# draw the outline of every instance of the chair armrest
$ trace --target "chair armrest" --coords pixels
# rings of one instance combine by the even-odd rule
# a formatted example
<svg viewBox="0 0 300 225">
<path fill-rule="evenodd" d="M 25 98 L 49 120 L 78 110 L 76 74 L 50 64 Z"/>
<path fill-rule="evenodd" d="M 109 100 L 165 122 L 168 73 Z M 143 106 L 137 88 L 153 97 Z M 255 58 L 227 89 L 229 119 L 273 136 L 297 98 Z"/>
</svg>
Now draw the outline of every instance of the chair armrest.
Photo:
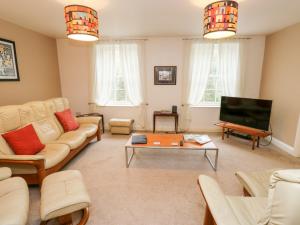
<svg viewBox="0 0 300 225">
<path fill-rule="evenodd" d="M 223 192 L 215 180 L 209 177 L 204 175 L 200 175 L 198 181 L 203 195 L 207 205 L 217 225 L 240 225 L 240 224 L 237 220 Z"/>
<path fill-rule="evenodd" d="M 273 172 L 281 169 L 274 169 L 270 170 L 263 171 L 249 172 L 238 171 L 235 174 L 239 181 L 242 185 L 252 197 L 264 197 L 268 196 L 268 193 L 270 178 Z"/>
<path fill-rule="evenodd" d="M 101 117 L 91 116 L 87 116 L 85 117 L 78 117 L 76 118 L 78 123 L 81 124 L 85 124 L 89 123 L 90 124 L 94 124 L 98 126 L 102 119 Z"/>
<path fill-rule="evenodd" d="M 0 168 L 0 181 L 3 180 L 7 179 L 7 178 L 11 177 L 12 173 L 11 169 L 7 167 L 4 167 Z"/>
</svg>

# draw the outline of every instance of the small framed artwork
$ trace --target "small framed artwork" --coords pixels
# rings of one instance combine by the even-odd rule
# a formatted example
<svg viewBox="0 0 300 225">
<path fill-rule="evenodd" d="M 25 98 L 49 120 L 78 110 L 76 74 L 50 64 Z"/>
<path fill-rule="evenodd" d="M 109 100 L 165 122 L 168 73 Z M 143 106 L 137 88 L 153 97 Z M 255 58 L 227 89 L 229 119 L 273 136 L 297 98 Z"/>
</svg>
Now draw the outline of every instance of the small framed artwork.
<svg viewBox="0 0 300 225">
<path fill-rule="evenodd" d="M 176 85 L 177 67 L 175 66 L 155 66 L 154 69 L 154 84 L 157 85 Z"/>
<path fill-rule="evenodd" d="M 20 80 L 19 75 L 17 61 L 16 51 L 15 46 L 15 42 L 10 40 L 2 39 L 0 37 L 0 81 L 18 81 Z"/>
</svg>

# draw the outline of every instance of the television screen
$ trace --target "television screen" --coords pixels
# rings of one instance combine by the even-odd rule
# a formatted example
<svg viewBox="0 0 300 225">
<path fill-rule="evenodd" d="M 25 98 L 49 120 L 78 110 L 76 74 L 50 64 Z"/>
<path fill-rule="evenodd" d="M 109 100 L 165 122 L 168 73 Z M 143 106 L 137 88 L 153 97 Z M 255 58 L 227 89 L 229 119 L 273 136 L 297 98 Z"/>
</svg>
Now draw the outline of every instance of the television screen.
<svg viewBox="0 0 300 225">
<path fill-rule="evenodd" d="M 269 129 L 269 125 L 271 112 L 272 102 L 271 100 L 253 99 L 246 98 L 228 97 L 222 96 L 221 101 L 220 119 L 221 121 L 233 123 L 263 130 L 268 131 Z"/>
</svg>

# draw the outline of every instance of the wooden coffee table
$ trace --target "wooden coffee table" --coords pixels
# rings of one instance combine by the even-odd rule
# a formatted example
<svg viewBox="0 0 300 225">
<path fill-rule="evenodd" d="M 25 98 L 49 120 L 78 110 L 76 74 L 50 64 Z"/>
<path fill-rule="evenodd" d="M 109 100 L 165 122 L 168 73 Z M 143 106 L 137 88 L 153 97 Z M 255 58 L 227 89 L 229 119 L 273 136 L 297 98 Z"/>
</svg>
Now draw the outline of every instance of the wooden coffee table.
<svg viewBox="0 0 300 225">
<path fill-rule="evenodd" d="M 184 142 L 182 147 L 181 145 L 180 147 L 180 141 L 183 140 L 183 134 L 149 134 L 151 133 L 145 134 L 147 137 L 147 144 L 131 144 L 132 136 L 129 139 L 125 146 L 125 153 L 126 167 L 128 168 L 132 159 L 135 154 L 135 150 L 138 149 L 166 149 L 189 150 L 197 150 L 204 151 L 204 155 L 212 167 L 216 172 L 217 168 L 218 158 L 218 153 L 219 149 L 216 146 L 212 141 L 202 145 L 199 144 L 194 142 Z M 207 154 L 207 151 L 214 151 L 215 153 L 215 158 L 213 163 L 211 159 Z M 132 148 L 132 154 L 130 155 L 128 154 L 128 150 Z M 137 134 L 132 134 L 135 135 L 139 135 Z"/>
</svg>

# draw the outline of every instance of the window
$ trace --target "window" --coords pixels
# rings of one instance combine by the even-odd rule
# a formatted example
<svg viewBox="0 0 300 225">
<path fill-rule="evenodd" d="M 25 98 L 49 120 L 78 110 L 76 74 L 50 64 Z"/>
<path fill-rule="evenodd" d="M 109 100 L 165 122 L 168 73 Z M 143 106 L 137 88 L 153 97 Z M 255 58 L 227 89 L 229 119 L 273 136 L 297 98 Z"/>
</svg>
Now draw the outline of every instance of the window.
<svg viewBox="0 0 300 225">
<path fill-rule="evenodd" d="M 241 85 L 240 70 L 240 45 L 238 41 L 232 41 L 216 43 L 200 41 L 202 42 L 196 42 L 191 44 L 190 53 L 190 58 L 188 76 L 189 74 L 188 95 L 188 104 L 192 106 L 220 106 L 221 96 L 240 96 L 241 91 L 240 89 Z"/>
<path fill-rule="evenodd" d="M 100 106 L 138 106 L 142 104 L 143 100 L 141 76 L 140 70 L 142 71 L 141 67 L 142 63 L 140 62 L 141 58 L 141 43 L 136 43 L 110 42 L 108 43 L 99 43 L 94 47 L 95 53 L 95 71 L 93 83 L 93 91 L 92 95 L 96 104 Z"/>
<path fill-rule="evenodd" d="M 218 53 L 218 44 L 214 44 L 213 47 L 213 51 L 210 68 L 208 76 L 207 82 L 203 96 L 201 101 L 203 106 L 218 106 L 221 100 L 221 96 L 223 95 L 223 88 L 221 78 L 219 73 L 218 72 L 218 60 L 219 62 Z"/>
</svg>

